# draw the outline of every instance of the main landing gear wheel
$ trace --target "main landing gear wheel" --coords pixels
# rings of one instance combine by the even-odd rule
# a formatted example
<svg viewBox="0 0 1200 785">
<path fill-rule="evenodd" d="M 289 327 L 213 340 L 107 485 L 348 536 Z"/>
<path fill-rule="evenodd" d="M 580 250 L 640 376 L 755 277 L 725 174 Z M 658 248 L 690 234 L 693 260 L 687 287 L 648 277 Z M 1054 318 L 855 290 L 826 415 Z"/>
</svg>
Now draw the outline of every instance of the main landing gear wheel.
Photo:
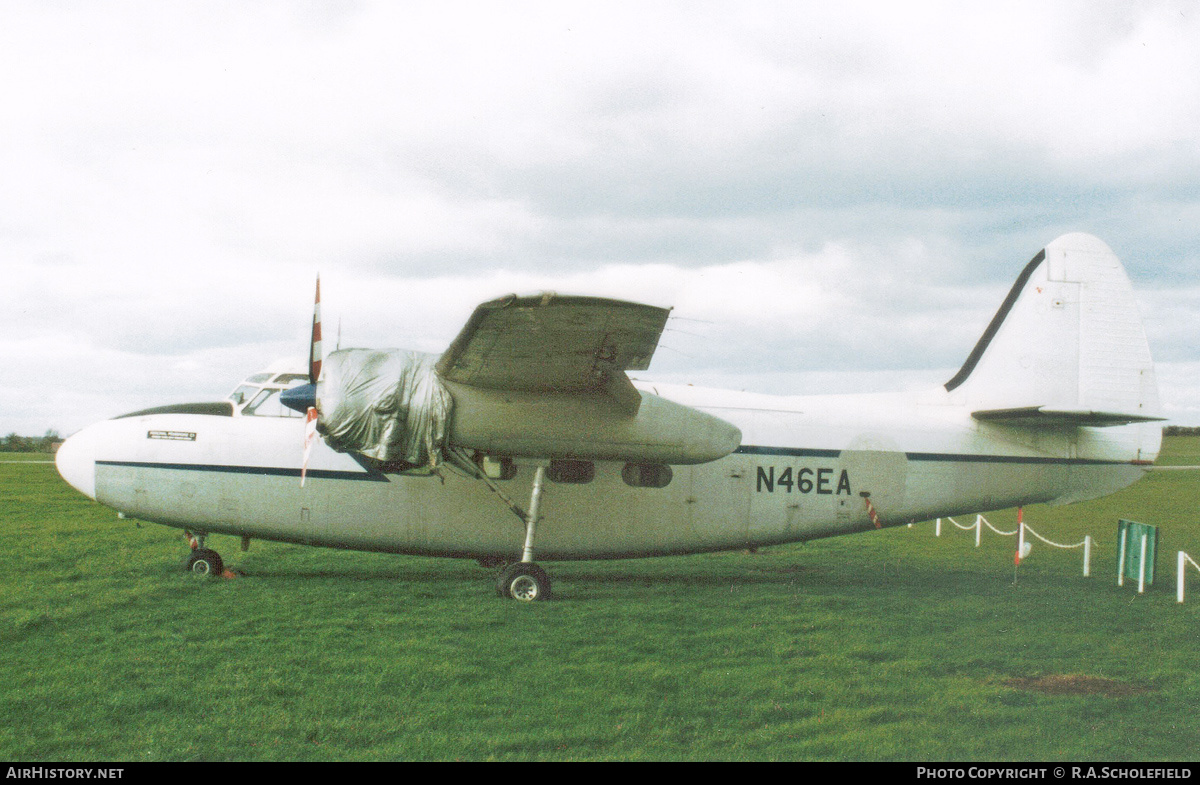
<svg viewBox="0 0 1200 785">
<path fill-rule="evenodd" d="M 550 580 L 546 572 L 536 564 L 520 562 L 508 566 L 501 571 L 497 583 L 497 592 L 499 596 L 527 602 L 548 600 L 552 594 Z"/>
<path fill-rule="evenodd" d="M 197 575 L 212 577 L 217 577 L 223 574 L 224 568 L 222 560 L 218 553 L 210 549 L 204 548 L 197 548 L 191 552 L 185 563 L 185 569 Z"/>
</svg>

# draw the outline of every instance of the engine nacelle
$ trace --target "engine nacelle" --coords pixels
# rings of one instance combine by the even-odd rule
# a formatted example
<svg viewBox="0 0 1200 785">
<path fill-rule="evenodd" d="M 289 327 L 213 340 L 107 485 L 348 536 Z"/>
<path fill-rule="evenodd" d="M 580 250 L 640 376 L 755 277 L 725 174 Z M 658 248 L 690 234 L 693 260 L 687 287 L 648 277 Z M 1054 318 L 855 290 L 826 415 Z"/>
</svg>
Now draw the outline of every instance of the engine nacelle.
<svg viewBox="0 0 1200 785">
<path fill-rule="evenodd" d="M 697 464 L 716 460 L 734 451 L 741 443 L 741 431 L 727 421 L 641 390 L 641 404 L 635 415 L 630 415 L 608 397 L 600 394 L 553 394 L 491 390 L 444 382 L 455 401 L 448 440 L 449 444 L 498 456 L 630 461 L 669 464 Z"/>
<path fill-rule="evenodd" d="M 333 450 L 358 453 L 382 463 L 424 466 L 438 463 L 445 447 L 464 448 L 495 456 L 623 461 L 670 464 L 698 464 L 716 460 L 734 451 L 741 443 L 741 430 L 718 417 L 634 388 L 624 377 L 616 395 L 604 392 L 552 392 L 486 388 L 444 380 L 434 371 L 435 356 L 406 350 L 351 350 L 334 351 L 325 361 L 320 384 L 287 392 L 285 404 L 300 411 L 313 404 L 319 409 L 318 429 Z"/>
</svg>

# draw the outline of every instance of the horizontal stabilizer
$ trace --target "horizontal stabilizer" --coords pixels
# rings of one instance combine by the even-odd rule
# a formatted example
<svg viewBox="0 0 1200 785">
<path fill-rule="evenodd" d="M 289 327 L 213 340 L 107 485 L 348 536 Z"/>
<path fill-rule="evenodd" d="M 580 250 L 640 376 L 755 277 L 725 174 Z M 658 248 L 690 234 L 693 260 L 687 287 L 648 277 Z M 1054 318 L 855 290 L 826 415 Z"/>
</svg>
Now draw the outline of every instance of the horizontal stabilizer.
<svg viewBox="0 0 1200 785">
<path fill-rule="evenodd" d="M 1068 409 L 1055 409 L 1041 406 L 984 410 L 972 412 L 972 417 L 979 421 L 1026 427 L 1106 427 L 1160 421 L 1167 418 L 1134 413 Z"/>
</svg>

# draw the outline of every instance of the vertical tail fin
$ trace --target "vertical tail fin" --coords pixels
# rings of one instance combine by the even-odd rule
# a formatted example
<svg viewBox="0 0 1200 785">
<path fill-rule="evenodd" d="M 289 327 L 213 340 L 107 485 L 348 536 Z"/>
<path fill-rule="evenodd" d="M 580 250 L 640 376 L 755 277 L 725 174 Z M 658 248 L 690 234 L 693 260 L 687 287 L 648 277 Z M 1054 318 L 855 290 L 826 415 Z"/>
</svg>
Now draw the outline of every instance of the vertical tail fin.
<svg viewBox="0 0 1200 785">
<path fill-rule="evenodd" d="M 977 419 L 1046 424 L 1096 426 L 1125 424 L 1160 420 L 1158 394 L 1151 355 L 1130 282 L 1116 255 L 1101 241 L 1087 234 L 1073 233 L 1054 240 L 1027 265 L 960 371 L 945 386 L 953 398 L 973 408 Z"/>
</svg>

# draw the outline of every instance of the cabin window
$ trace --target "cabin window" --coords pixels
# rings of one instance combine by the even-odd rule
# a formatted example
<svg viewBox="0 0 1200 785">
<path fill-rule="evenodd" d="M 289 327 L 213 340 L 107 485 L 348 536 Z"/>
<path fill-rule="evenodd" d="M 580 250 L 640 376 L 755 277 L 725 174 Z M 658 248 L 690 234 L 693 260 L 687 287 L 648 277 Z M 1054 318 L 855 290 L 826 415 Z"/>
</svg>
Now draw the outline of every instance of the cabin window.
<svg viewBox="0 0 1200 785">
<path fill-rule="evenodd" d="M 622 479 L 629 486 L 641 488 L 664 488 L 670 483 L 673 477 L 673 472 L 669 466 L 662 464 L 651 464 L 627 463 L 622 470 Z"/>
<path fill-rule="evenodd" d="M 565 484 L 582 484 L 591 482 L 596 474 L 594 464 L 588 461 L 572 460 L 552 460 L 547 469 L 547 477 L 553 482 Z"/>
</svg>

